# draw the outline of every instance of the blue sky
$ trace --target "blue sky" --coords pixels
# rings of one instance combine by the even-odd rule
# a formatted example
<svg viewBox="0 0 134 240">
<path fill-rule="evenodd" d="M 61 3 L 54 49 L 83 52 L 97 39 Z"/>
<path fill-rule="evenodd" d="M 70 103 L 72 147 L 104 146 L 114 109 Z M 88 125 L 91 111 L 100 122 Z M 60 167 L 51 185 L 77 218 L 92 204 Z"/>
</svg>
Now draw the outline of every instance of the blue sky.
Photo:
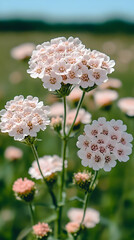
<svg viewBox="0 0 134 240">
<path fill-rule="evenodd" d="M 104 21 L 107 19 L 116 17 L 125 19 L 134 22 L 134 0 L 96 0 L 0 0 L 0 18 L 33 18 L 42 19 L 53 22 L 72 22 L 72 21 L 76 22 L 97 21 Z"/>
</svg>

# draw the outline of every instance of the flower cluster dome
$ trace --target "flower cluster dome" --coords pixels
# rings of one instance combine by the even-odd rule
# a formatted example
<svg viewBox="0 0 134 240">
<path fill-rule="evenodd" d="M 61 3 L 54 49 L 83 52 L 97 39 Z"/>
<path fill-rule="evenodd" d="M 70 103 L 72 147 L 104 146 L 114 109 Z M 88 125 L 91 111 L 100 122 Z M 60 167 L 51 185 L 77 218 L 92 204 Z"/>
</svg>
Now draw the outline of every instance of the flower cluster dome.
<svg viewBox="0 0 134 240">
<path fill-rule="evenodd" d="M 114 168 L 116 164 L 116 160 L 119 160 L 121 162 L 125 162 L 129 160 L 129 156 L 127 155 L 130 155 L 132 151 L 132 144 L 130 143 L 133 139 L 132 135 L 126 132 L 127 126 L 122 124 L 124 123 L 120 120 L 116 120 L 112 119 L 111 121 L 106 121 L 106 119 L 102 117 L 98 119 L 98 121 L 94 120 L 91 125 L 86 125 L 84 129 L 84 134 L 79 136 L 78 138 L 77 147 L 81 149 L 78 151 L 78 155 L 82 160 L 82 165 L 86 167 L 88 166 L 94 169 L 94 170 L 98 170 L 103 168 L 106 171 L 110 171 L 113 166 Z"/>
<path fill-rule="evenodd" d="M 9 101 L 5 106 L 5 109 L 1 110 L 0 112 L 1 120 L 0 124 L 0 128 L 2 132 L 6 132 L 10 135 L 8 136 L 13 136 L 15 140 L 23 141 L 26 136 L 36 137 L 38 132 L 41 130 L 45 130 L 50 121 L 49 120 L 48 116 L 49 112 L 48 106 L 44 106 L 42 101 L 39 102 L 39 100 L 37 97 L 27 96 L 26 100 L 21 94 L 20 96 L 16 96 L 13 100 Z"/>
<path fill-rule="evenodd" d="M 62 85 L 66 84 L 77 85 L 83 88 L 93 87 L 95 84 L 98 85 L 108 80 L 107 74 L 112 73 L 114 69 L 115 62 L 112 60 L 105 54 L 95 50 L 91 51 L 90 49 L 86 49 L 82 42 L 77 38 L 70 37 L 67 39 L 64 37 L 60 37 L 51 40 L 50 42 L 45 42 L 42 44 L 37 46 L 33 52 L 31 58 L 29 62 L 29 68 L 27 71 L 32 78 L 40 78 L 43 82 L 44 87 L 51 91 L 59 90 Z"/>
<path fill-rule="evenodd" d="M 52 156 L 47 155 L 40 158 L 39 157 L 39 161 L 40 167 L 44 177 L 47 177 L 56 172 L 62 171 L 62 158 L 60 158 L 60 157 L 56 155 Z M 29 170 L 29 174 L 30 174 L 32 178 L 38 179 L 42 179 L 42 177 L 38 168 L 37 162 L 35 160 Z M 65 162 L 65 167 L 67 166 L 67 162 Z"/>
</svg>

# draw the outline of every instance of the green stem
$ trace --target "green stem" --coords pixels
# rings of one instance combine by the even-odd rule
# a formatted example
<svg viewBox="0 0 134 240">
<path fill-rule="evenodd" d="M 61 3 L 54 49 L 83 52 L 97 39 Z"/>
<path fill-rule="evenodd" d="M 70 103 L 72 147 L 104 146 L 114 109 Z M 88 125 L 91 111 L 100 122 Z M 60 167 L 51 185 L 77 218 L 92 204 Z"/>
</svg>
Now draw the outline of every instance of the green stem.
<svg viewBox="0 0 134 240">
<path fill-rule="evenodd" d="M 66 96 L 63 97 L 64 107 L 64 117 L 63 130 L 64 138 L 66 135 Z"/>
<path fill-rule="evenodd" d="M 89 192 L 86 192 L 85 195 L 84 203 L 83 208 L 83 215 L 80 225 L 81 227 L 83 224 L 86 212 L 86 210 L 88 202 Z"/>
<path fill-rule="evenodd" d="M 82 227 L 84 220 L 86 212 L 87 204 L 88 204 L 89 192 L 89 191 L 85 193 L 85 197 L 83 207 L 83 215 L 80 225 Z M 91 192 L 90 193 L 92 193 L 92 188 L 96 180 L 98 173 L 98 171 L 95 171 L 93 180 L 90 185 Z"/>
<path fill-rule="evenodd" d="M 48 190 L 51 196 L 53 203 L 53 204 L 55 207 L 56 209 L 57 207 L 57 201 L 55 196 L 52 190 L 48 184 L 47 183 L 42 172 L 39 162 L 39 159 L 37 151 L 34 144 L 31 144 L 31 147 L 35 158 L 37 162 L 38 168 L 42 177 L 48 188 Z"/>
<path fill-rule="evenodd" d="M 63 199 L 63 194 L 65 187 L 65 166 L 66 152 L 68 140 L 70 135 L 72 131 L 77 117 L 81 106 L 85 95 L 85 92 L 83 91 L 81 98 L 78 104 L 76 114 L 72 124 L 68 133 L 67 135 L 66 132 L 66 101 L 66 97 L 63 98 L 64 104 L 64 114 L 63 131 L 63 150 L 62 157 L 63 163 L 62 167 L 61 180 L 60 192 L 59 207 L 57 209 L 57 224 L 54 228 L 58 230 L 55 230 L 55 238 L 57 239 L 61 239 L 61 232 L 62 214 L 62 209 L 64 204 Z"/>
<path fill-rule="evenodd" d="M 85 92 L 83 91 L 81 98 L 79 101 L 77 108 L 76 114 L 73 122 L 67 135 L 67 137 L 69 137 L 71 133 L 75 123 L 77 117 L 81 106 L 85 95 Z"/>
<path fill-rule="evenodd" d="M 32 227 L 34 224 L 34 214 L 32 204 L 30 201 L 29 206 L 31 217 Z"/>
</svg>

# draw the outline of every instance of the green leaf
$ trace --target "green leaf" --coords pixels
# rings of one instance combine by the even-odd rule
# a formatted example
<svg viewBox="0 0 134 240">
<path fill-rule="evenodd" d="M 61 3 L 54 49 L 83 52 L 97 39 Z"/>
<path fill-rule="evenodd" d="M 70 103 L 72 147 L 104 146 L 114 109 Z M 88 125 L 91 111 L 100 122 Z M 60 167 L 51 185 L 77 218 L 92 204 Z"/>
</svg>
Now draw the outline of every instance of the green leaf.
<svg viewBox="0 0 134 240">
<path fill-rule="evenodd" d="M 51 214 L 50 216 L 45 218 L 44 221 L 48 223 L 55 221 L 57 219 L 57 215 L 55 214 Z"/>
<path fill-rule="evenodd" d="M 76 200 L 80 202 L 84 203 L 84 200 L 78 197 L 79 196 L 75 196 L 71 198 L 70 197 L 69 201 L 75 201 Z"/>
<path fill-rule="evenodd" d="M 16 240 L 21 240 L 25 238 L 23 237 L 25 237 L 31 232 L 32 228 L 26 228 L 22 230 L 19 234 Z"/>
</svg>

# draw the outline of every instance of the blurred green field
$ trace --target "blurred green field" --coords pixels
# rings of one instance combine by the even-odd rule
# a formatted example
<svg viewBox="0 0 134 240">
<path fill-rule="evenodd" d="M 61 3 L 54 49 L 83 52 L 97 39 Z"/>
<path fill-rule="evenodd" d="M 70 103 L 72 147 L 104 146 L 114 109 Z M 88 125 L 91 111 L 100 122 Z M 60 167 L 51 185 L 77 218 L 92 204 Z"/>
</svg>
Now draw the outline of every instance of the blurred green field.
<svg viewBox="0 0 134 240">
<path fill-rule="evenodd" d="M 119 92 L 119 98 L 130 96 L 134 96 L 134 35 L 116 34 L 107 34 L 99 35 L 86 32 L 49 32 L 0 32 L 0 109 L 3 109 L 6 102 L 15 96 L 21 94 L 25 96 L 29 95 L 38 96 L 40 100 L 43 100 L 45 104 L 48 104 L 48 91 L 44 90 L 40 79 L 31 79 L 26 72 L 28 65 L 27 61 L 18 61 L 11 58 L 10 53 L 11 48 L 25 42 L 31 42 L 38 44 L 56 37 L 61 36 L 69 37 L 70 35 L 79 37 L 86 46 L 104 52 L 116 61 L 115 71 L 110 77 L 121 79 L 123 85 Z M 100 213 L 102 218 L 100 223 L 94 229 L 88 230 L 82 239 L 85 240 L 106 240 L 134 240 L 134 151 L 127 163 L 120 163 L 108 173 L 100 170 L 100 180 L 97 188 L 90 199 L 89 206 L 97 209 Z M 23 228 L 30 226 L 30 221 L 29 212 L 27 206 L 21 202 L 15 200 L 12 190 L 13 182 L 20 177 L 29 177 L 28 170 L 33 160 L 31 149 L 19 142 L 15 142 L 11 137 L 0 133 L 0 187 L 1 191 L 0 198 L 0 240 L 16 240 L 19 233 Z M 38 148 L 39 156 L 56 154 L 60 155 L 61 149 L 61 143 L 57 136 L 49 128 L 44 132 L 40 132 L 38 136 L 42 141 L 38 143 Z M 86 101 L 86 105 L 92 114 L 92 119 L 96 119 L 101 116 L 107 117 L 107 120 L 113 119 L 122 119 L 128 127 L 128 132 L 134 135 L 134 118 L 127 117 L 124 113 L 121 112 L 117 106 L 117 102 L 114 103 L 109 111 L 104 109 L 97 111 L 92 110 Z M 77 156 L 76 140 L 69 141 L 69 173 L 67 181 L 71 181 L 73 173 L 80 169 L 83 169 Z M 8 145 L 16 146 L 22 149 L 24 153 L 23 158 L 17 162 L 10 162 L 4 158 L 4 151 Z M 42 220 L 54 212 L 38 205 L 36 209 L 37 220 Z M 36 204 L 40 198 L 42 202 L 51 202 L 46 190 L 45 194 L 39 182 L 40 195 L 35 199 Z M 20 83 L 13 84 L 10 80 L 11 73 L 15 71 L 21 72 L 22 80 Z M 74 206 L 81 207 L 80 203 L 75 201 L 67 205 L 64 214 L 64 221 L 67 223 L 66 211 L 68 207 Z M 83 193 L 71 187 L 68 191 L 69 197 L 73 196 L 77 191 L 79 196 L 83 197 Z M 24 239 L 30 239 L 29 237 Z"/>
</svg>

